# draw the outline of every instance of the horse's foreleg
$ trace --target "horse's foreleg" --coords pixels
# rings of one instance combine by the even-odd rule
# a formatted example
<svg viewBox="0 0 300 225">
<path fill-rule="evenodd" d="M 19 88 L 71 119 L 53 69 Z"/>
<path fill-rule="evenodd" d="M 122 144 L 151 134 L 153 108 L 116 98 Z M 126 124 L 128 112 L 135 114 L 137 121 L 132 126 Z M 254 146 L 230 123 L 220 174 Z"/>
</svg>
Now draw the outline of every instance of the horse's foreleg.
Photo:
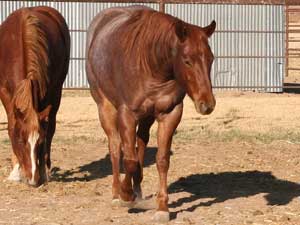
<svg viewBox="0 0 300 225">
<path fill-rule="evenodd" d="M 143 179 L 143 174 L 144 154 L 147 145 L 149 141 L 149 132 L 151 127 L 155 120 L 153 117 L 148 117 L 139 122 L 139 124 L 137 134 L 137 151 L 139 163 L 137 172 L 134 174 L 133 179 L 134 182 L 133 187 L 134 191 L 137 196 L 137 198 L 141 199 L 142 197 L 141 183 Z"/>
<path fill-rule="evenodd" d="M 156 157 L 156 162 L 159 175 L 159 189 L 157 197 L 157 201 L 158 205 L 157 211 L 154 216 L 154 220 L 161 222 L 165 222 L 169 220 L 168 204 L 167 181 L 167 174 L 169 167 L 170 152 L 172 137 L 181 119 L 183 106 L 184 105 L 180 104 L 175 107 L 169 114 L 164 114 L 158 118 L 158 151 Z"/>
<path fill-rule="evenodd" d="M 125 176 L 122 182 L 120 195 L 122 200 L 130 204 L 130 203 L 134 201 L 136 196 L 133 191 L 132 184 L 132 178 L 136 173 L 138 169 L 138 157 L 135 146 L 136 142 L 136 130 L 137 122 L 132 112 L 128 108 L 124 107 L 120 107 L 118 110 L 118 126 L 122 143 L 123 151 L 123 161 L 125 173 Z"/>
<path fill-rule="evenodd" d="M 14 153 L 13 151 L 12 154 L 12 163 L 13 169 L 10 174 L 8 178 L 7 179 L 11 181 L 21 181 L 22 177 L 21 179 L 21 170 L 19 162 L 15 154 Z"/>
<path fill-rule="evenodd" d="M 7 179 L 11 181 L 16 181 L 18 182 L 22 180 L 21 169 L 19 161 L 12 148 L 12 153 L 11 157 L 12 161 L 12 165 L 13 169 L 10 174 L 8 178 Z M 10 139 L 11 140 L 12 140 L 13 134 L 13 129 L 15 129 L 11 126 L 13 126 L 12 119 L 11 117 L 8 117 L 8 132 Z"/>
<path fill-rule="evenodd" d="M 12 111 L 12 99 L 9 93 L 6 88 L 0 88 L 0 97 L 1 99 L 7 115 L 8 115 L 8 133 L 10 140 L 12 140 L 13 134 L 13 122 L 12 114 L 8 113 L 11 111 Z M 20 164 L 12 148 L 12 153 L 11 158 L 13 170 L 11 172 L 8 178 L 6 179 L 13 181 L 21 181 L 21 171 Z"/>
<path fill-rule="evenodd" d="M 47 182 L 50 180 L 51 160 L 51 147 L 52 141 L 56 128 L 56 110 L 51 112 L 50 112 L 48 121 L 47 134 L 45 140 L 42 145 L 40 151 L 40 161 L 39 159 L 40 166 L 39 164 L 40 174 L 41 179 L 40 182 L 42 183 Z"/>
<path fill-rule="evenodd" d="M 62 92 L 62 88 L 61 86 L 59 90 L 54 97 L 55 97 L 56 101 L 53 101 L 55 102 L 51 104 L 51 109 L 48 115 L 48 122 L 46 130 L 46 136 L 42 146 L 41 145 L 40 154 L 40 163 L 39 167 L 41 180 L 40 181 L 41 183 L 48 182 L 50 179 L 51 167 L 51 146 L 53 138 L 56 128 L 56 117 L 60 104 Z"/>
<path fill-rule="evenodd" d="M 101 125 L 105 132 L 108 138 L 108 145 L 110 153 L 110 157 L 112 165 L 113 176 L 112 189 L 112 198 L 113 196 L 112 205 L 117 207 L 119 204 L 120 180 L 120 170 L 119 166 L 120 160 L 121 142 L 117 126 L 117 112 L 113 105 L 106 99 L 104 95 L 100 93 L 99 98 L 95 98 L 96 93 L 92 92 L 93 96 L 98 102 L 98 107 L 99 117 Z"/>
</svg>

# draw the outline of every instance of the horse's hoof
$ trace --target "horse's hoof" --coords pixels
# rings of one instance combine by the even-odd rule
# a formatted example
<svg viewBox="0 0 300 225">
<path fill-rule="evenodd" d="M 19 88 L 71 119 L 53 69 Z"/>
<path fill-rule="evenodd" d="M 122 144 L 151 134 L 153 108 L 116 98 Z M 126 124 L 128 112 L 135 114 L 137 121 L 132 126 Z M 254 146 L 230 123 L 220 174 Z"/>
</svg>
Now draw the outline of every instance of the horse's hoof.
<svg viewBox="0 0 300 225">
<path fill-rule="evenodd" d="M 22 180 L 21 174 L 20 172 L 20 168 L 19 164 L 16 164 L 10 174 L 8 178 L 7 179 L 8 181 L 21 182 Z"/>
<path fill-rule="evenodd" d="M 111 201 L 111 205 L 113 209 L 119 208 L 121 205 L 120 199 L 116 199 L 118 198 L 114 199 Z"/>
<path fill-rule="evenodd" d="M 134 195 L 137 197 L 134 199 L 138 200 L 142 200 L 142 191 L 140 187 L 135 187 L 133 188 L 134 190 Z"/>
<path fill-rule="evenodd" d="M 159 211 L 155 212 L 155 213 L 153 217 L 153 221 L 157 223 L 165 223 L 169 222 L 170 219 L 169 212 L 163 211 Z"/>
<path fill-rule="evenodd" d="M 142 197 L 142 193 L 140 192 L 134 192 L 135 196 L 136 196 L 135 201 L 139 201 L 143 199 Z"/>
<path fill-rule="evenodd" d="M 120 206 L 129 208 L 133 208 L 135 206 L 136 202 L 134 201 L 125 201 L 121 199 L 119 200 L 120 202 Z"/>
</svg>

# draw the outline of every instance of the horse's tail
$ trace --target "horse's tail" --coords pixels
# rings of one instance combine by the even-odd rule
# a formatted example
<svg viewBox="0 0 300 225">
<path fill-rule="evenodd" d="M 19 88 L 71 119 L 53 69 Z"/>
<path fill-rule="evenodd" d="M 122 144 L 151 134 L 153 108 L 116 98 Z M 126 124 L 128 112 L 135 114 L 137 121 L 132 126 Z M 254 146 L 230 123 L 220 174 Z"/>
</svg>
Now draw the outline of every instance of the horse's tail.
<svg viewBox="0 0 300 225">
<path fill-rule="evenodd" d="M 23 37 L 24 59 L 24 63 L 26 74 L 26 78 L 31 80 L 35 80 L 38 84 L 39 93 L 39 97 L 42 98 L 45 96 L 48 80 L 48 74 L 47 76 L 49 62 L 48 57 L 48 46 L 47 37 L 44 31 L 41 26 L 42 26 L 40 21 L 38 17 L 34 15 L 29 11 L 25 11 L 23 18 L 24 19 L 23 26 Z"/>
<path fill-rule="evenodd" d="M 22 31 L 23 37 L 22 36 L 23 45 L 23 54 L 24 62 L 23 60 L 24 70 L 26 74 L 26 79 L 22 80 L 18 85 L 16 90 L 14 94 L 14 107 L 26 117 L 24 118 L 28 117 L 31 110 L 36 104 L 37 98 L 41 98 L 45 97 L 48 80 L 47 72 L 49 63 L 48 56 L 48 47 L 46 35 L 41 26 L 41 23 L 37 16 L 31 14 L 30 10 L 25 10 L 22 15 L 23 24 L 22 25 Z"/>
</svg>

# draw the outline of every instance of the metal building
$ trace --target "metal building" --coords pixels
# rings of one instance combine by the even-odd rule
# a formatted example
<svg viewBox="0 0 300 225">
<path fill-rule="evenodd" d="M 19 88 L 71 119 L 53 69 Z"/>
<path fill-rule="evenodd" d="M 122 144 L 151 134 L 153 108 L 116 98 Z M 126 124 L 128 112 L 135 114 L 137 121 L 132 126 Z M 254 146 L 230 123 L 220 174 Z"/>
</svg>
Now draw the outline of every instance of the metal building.
<svg viewBox="0 0 300 225">
<path fill-rule="evenodd" d="M 212 70 L 212 80 L 214 88 L 222 88 L 231 89 L 238 88 L 244 90 L 256 90 L 270 92 L 281 92 L 285 73 L 285 14 L 283 1 L 279 0 L 223 0 L 218 1 L 206 0 L 192 0 L 176 1 L 172 0 L 158 1 L 150 1 L 144 0 L 124 3 L 118 2 L 104 2 L 100 0 L 93 1 L 0 1 L 0 23 L 12 12 L 21 7 L 44 5 L 53 7 L 60 11 L 66 19 L 70 29 L 72 45 L 71 50 L 71 60 L 69 72 L 64 85 L 65 88 L 87 88 L 88 85 L 85 73 L 85 53 L 86 31 L 92 19 L 97 13 L 106 8 L 116 6 L 122 6 L 136 4 L 142 4 L 170 14 L 190 23 L 202 26 L 208 25 L 212 20 L 216 20 L 217 24 L 217 30 L 210 40 L 215 59 Z M 212 4 L 213 1 L 218 4 Z"/>
</svg>

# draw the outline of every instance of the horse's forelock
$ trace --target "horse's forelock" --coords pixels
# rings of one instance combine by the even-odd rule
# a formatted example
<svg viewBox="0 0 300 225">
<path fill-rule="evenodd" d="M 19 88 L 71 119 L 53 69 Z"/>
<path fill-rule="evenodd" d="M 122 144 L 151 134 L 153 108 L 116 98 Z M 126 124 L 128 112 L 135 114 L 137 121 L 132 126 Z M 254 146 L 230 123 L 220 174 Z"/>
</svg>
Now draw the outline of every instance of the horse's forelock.
<svg viewBox="0 0 300 225">
<path fill-rule="evenodd" d="M 22 119 L 26 122 L 30 122 L 32 126 L 37 127 L 38 125 L 37 117 L 36 112 L 34 108 L 33 96 L 32 89 L 33 91 L 32 82 L 30 79 L 25 79 L 19 84 L 14 94 L 13 101 L 14 106 L 14 110 L 18 113 L 22 114 Z"/>
</svg>

